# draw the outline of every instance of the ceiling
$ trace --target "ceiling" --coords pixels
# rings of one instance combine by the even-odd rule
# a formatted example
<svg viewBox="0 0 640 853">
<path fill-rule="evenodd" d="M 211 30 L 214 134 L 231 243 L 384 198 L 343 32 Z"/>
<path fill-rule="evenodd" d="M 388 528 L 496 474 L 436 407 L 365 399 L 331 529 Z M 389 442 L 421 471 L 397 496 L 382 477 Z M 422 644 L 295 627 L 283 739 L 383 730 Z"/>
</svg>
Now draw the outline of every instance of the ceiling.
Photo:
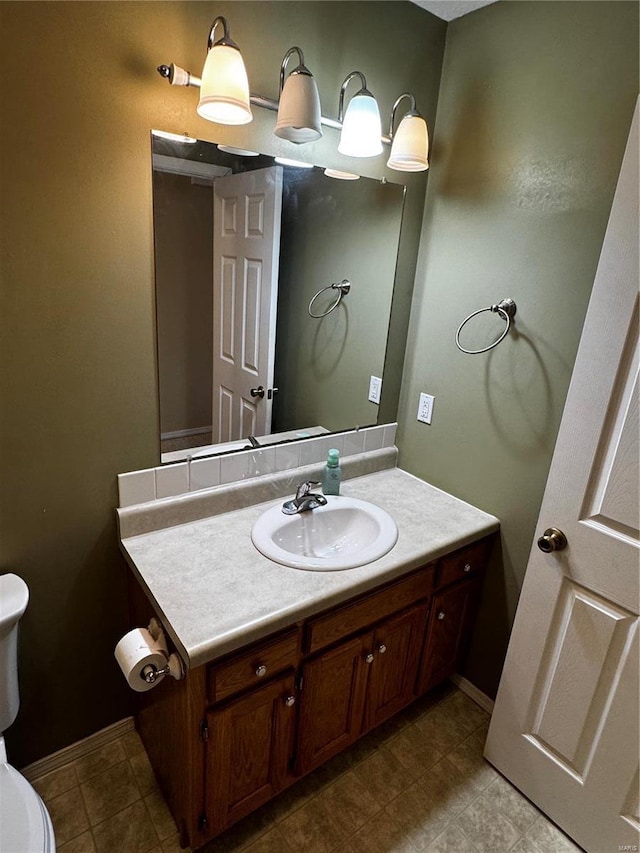
<svg viewBox="0 0 640 853">
<path fill-rule="evenodd" d="M 497 1 L 495 0 L 412 0 L 412 2 L 444 20 L 449 21 L 462 16 L 477 9 Z"/>
</svg>

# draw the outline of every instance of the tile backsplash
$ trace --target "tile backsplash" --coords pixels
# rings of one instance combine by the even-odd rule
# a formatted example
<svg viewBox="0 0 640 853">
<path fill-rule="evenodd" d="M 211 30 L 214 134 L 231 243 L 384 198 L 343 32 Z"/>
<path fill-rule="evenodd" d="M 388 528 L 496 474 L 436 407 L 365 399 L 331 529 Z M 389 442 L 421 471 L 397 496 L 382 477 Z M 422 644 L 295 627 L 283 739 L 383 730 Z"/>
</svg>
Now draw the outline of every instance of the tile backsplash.
<svg viewBox="0 0 640 853">
<path fill-rule="evenodd" d="M 325 462 L 329 448 L 337 448 L 343 457 L 394 446 L 397 423 L 392 423 L 343 433 L 311 438 L 289 443 L 264 447 L 208 458 L 200 458 L 118 475 L 119 504 L 121 508 L 241 481 L 305 465 Z"/>
</svg>

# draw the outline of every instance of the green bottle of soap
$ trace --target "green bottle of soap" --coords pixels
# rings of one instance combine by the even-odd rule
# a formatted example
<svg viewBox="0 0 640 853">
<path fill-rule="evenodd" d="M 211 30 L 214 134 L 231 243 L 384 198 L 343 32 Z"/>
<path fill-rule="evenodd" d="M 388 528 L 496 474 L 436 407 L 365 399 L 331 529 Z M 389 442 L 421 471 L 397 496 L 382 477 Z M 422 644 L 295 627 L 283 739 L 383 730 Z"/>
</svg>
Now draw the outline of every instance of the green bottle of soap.
<svg viewBox="0 0 640 853">
<path fill-rule="evenodd" d="M 340 491 L 341 471 L 339 463 L 339 451 L 336 449 L 329 449 L 327 461 L 322 473 L 322 487 L 324 495 L 339 495 Z"/>
</svg>

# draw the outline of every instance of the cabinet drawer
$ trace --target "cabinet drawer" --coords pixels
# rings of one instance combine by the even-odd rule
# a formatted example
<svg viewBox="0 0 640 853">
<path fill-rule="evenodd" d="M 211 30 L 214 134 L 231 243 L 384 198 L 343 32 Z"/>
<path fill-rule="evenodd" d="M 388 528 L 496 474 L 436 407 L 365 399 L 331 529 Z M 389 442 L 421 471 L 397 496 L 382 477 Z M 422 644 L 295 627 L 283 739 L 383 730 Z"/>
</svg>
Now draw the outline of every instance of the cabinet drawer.
<svg viewBox="0 0 640 853">
<path fill-rule="evenodd" d="M 250 647 L 229 660 L 209 667 L 207 677 L 208 697 L 210 702 L 217 702 L 249 687 L 257 685 L 268 680 L 272 676 L 289 668 L 297 667 L 299 652 L 299 634 L 297 629 L 292 629 L 266 642 Z"/>
<path fill-rule="evenodd" d="M 470 576 L 475 576 L 485 567 L 490 547 L 490 541 L 486 539 L 475 543 L 451 555 L 441 559 L 439 573 L 438 586 L 441 587 Z"/>
<path fill-rule="evenodd" d="M 313 619 L 308 622 L 305 646 L 308 653 L 312 653 L 352 634 L 420 600 L 428 597 L 433 589 L 435 566 L 430 565 L 395 583 L 380 591 L 372 593 L 322 616 Z"/>
</svg>

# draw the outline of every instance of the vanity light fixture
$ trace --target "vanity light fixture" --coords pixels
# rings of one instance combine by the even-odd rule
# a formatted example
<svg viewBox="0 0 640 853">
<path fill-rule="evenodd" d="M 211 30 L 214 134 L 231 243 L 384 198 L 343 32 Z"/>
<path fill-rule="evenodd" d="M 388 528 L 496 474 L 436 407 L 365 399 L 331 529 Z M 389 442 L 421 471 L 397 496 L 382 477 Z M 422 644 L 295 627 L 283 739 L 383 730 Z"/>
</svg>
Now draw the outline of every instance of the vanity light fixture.
<svg viewBox="0 0 640 853">
<path fill-rule="evenodd" d="M 325 168 L 324 173 L 328 177 L 341 180 L 359 180 L 360 176 L 356 174 L 330 168 Z"/>
<path fill-rule="evenodd" d="M 158 66 L 157 70 L 171 85 L 199 87 L 201 91 L 197 111 L 203 118 L 223 124 L 238 125 L 252 121 L 251 104 L 278 113 L 274 134 L 296 144 L 320 139 L 323 125 L 341 131 L 338 152 L 349 157 L 375 157 L 383 152 L 383 143 L 393 145 L 387 166 L 398 171 L 414 172 L 428 169 L 428 133 L 426 121 L 416 108 L 415 96 L 403 92 L 392 107 L 389 137 L 382 136 L 380 113 L 376 100 L 368 89 L 364 74 L 359 71 L 350 72 L 340 87 L 338 119 L 322 116 L 315 79 L 306 67 L 301 49 L 295 45 L 286 52 L 281 64 L 278 100 L 249 92 L 247 75 L 239 48 L 230 38 L 228 22 L 220 15 L 213 22 L 208 39 L 208 51 L 201 79 L 175 64 Z M 397 108 L 404 98 L 410 99 L 410 108 L 403 116 L 395 133 L 393 129 Z M 361 87 L 350 100 L 346 109 L 344 103 L 347 86 L 353 78 L 360 78 Z M 294 53 L 298 53 L 299 63 L 286 78 L 287 63 Z M 357 176 L 345 177 L 351 173 L 336 174 L 340 170 L 328 170 L 328 176 L 354 180 Z M 217 25 L 223 26 L 223 37 L 214 42 L 214 32 Z"/>
<path fill-rule="evenodd" d="M 208 50 L 203 69 L 200 90 L 200 98 L 197 108 L 198 114 L 205 119 L 225 125 L 242 125 L 250 122 L 253 118 L 250 105 L 250 95 L 247 74 L 238 45 L 230 38 L 228 22 L 224 17 L 218 15 L 213 22 L 208 39 Z M 214 31 L 219 24 L 223 29 L 223 36 L 214 42 Z"/>
<path fill-rule="evenodd" d="M 366 79 L 362 73 L 357 70 L 347 75 L 341 87 L 339 100 L 338 121 L 342 124 L 342 128 L 338 151 L 346 156 L 359 157 L 373 157 L 382 153 L 381 130 L 381 121 L 378 105 L 373 95 L 367 88 Z M 362 86 L 351 99 L 345 114 L 344 107 L 344 98 L 346 89 L 350 81 L 359 76 Z"/>
<path fill-rule="evenodd" d="M 315 79 L 305 65 L 302 50 L 294 45 L 286 53 L 282 61 L 280 72 L 278 114 L 274 132 L 276 136 L 297 144 L 314 141 L 322 137 L 320 99 Z M 298 53 L 299 63 L 285 80 L 286 65 L 294 53 Z"/>
<path fill-rule="evenodd" d="M 393 143 L 387 166 L 391 169 L 408 172 L 424 171 L 428 169 L 428 149 L 429 145 L 427 124 L 423 116 L 417 111 L 415 97 L 409 93 L 403 93 L 397 99 L 393 106 L 390 121 L 389 137 Z M 394 135 L 394 122 L 397 108 L 404 98 L 408 98 L 410 102 L 410 107 L 403 117 Z"/>
</svg>

